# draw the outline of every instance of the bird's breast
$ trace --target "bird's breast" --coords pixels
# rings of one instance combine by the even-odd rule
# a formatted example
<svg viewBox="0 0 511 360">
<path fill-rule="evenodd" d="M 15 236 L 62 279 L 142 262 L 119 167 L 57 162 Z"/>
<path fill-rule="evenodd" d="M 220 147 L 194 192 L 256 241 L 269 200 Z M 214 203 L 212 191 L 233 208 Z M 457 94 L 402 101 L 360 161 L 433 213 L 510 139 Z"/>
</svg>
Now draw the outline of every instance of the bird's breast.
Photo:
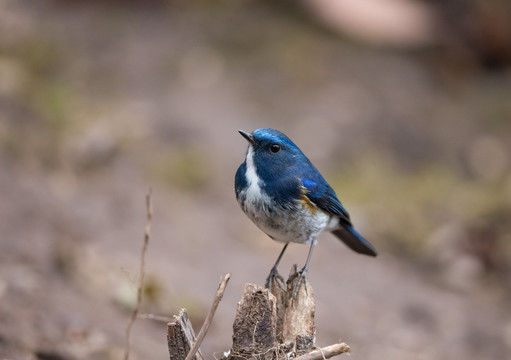
<svg viewBox="0 0 511 360">
<path fill-rule="evenodd" d="M 238 199 L 241 208 L 252 221 L 264 232 L 274 240 L 282 242 L 292 242 L 308 244 L 312 242 L 322 230 L 329 229 L 335 220 L 331 215 L 318 208 L 311 209 L 313 205 L 297 200 L 284 206 L 264 193 L 257 196 L 247 191 L 242 191 Z"/>
</svg>

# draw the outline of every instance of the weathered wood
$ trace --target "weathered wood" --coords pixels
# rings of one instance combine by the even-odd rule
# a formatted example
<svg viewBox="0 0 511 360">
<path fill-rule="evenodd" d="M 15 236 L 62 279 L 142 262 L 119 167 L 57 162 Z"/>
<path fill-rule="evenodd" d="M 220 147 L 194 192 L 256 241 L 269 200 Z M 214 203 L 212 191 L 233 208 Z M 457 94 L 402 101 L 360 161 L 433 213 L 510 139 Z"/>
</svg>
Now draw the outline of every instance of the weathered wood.
<svg viewBox="0 0 511 360">
<path fill-rule="evenodd" d="M 345 343 L 340 343 L 332 345 L 312 351 L 304 355 L 295 358 L 294 360 L 321 360 L 330 358 L 334 356 L 339 355 L 344 353 L 349 354 L 351 350 L 350 346 Z"/>
<path fill-rule="evenodd" d="M 170 360 L 185 360 L 192 347 L 195 342 L 195 335 L 190 321 L 186 309 L 181 309 L 181 310 L 178 316 L 174 316 L 175 321 L 167 324 L 167 337 Z M 196 360 L 204 360 L 200 350 L 198 350 L 193 359 Z"/>
<path fill-rule="evenodd" d="M 279 287 L 275 280 L 272 286 L 272 292 L 277 298 L 277 324 L 278 341 L 282 344 L 291 341 L 295 344 L 295 352 L 300 355 L 305 353 L 315 346 L 315 325 L 314 321 L 315 311 L 315 304 L 314 295 L 311 285 L 306 281 L 302 281 L 296 295 L 295 299 L 292 298 L 297 285 L 299 274 L 295 264 L 286 283 L 287 288 L 284 290 Z"/>
<path fill-rule="evenodd" d="M 304 354 L 312 349 L 315 343 L 315 326 L 314 322 L 315 306 L 313 291 L 310 285 L 305 280 L 301 283 L 294 300 L 293 296 L 298 280 L 298 274 L 295 266 L 286 284 L 286 290 L 282 289 L 273 279 L 272 292 L 253 284 L 246 284 L 242 298 L 238 305 L 236 317 L 233 327 L 233 345 L 228 358 L 229 360 L 266 359 L 288 358 Z"/>
<path fill-rule="evenodd" d="M 244 290 L 242 298 L 238 304 L 237 311 L 233 327 L 233 345 L 228 358 L 230 360 L 243 360 L 252 358 L 269 360 L 275 358 L 274 354 L 277 348 L 276 333 L 277 329 L 276 306 L 276 298 L 267 290 L 253 284 L 246 284 Z"/>
<path fill-rule="evenodd" d="M 272 291 L 250 283 L 245 285 L 242 298 L 238 303 L 236 315 L 233 327 L 233 344 L 231 350 L 224 354 L 221 360 L 278 360 L 282 359 L 307 360 L 322 360 L 344 353 L 350 353 L 350 347 L 344 343 L 336 344 L 319 349 L 315 347 L 315 326 L 314 322 L 315 308 L 314 293 L 308 282 L 303 279 L 293 299 L 299 278 L 296 266 L 294 266 L 285 285 L 286 289 L 280 287 L 274 279 L 272 285 Z M 202 352 L 192 353 L 193 345 L 199 347 L 201 338 L 196 339 L 185 309 L 182 310 L 173 323 L 169 323 L 167 332 L 170 360 L 203 360 Z M 221 298 L 229 277 L 229 274 L 221 282 L 213 303 L 211 315 Z M 205 333 L 211 319 L 205 321 L 203 328 Z M 187 354 L 193 359 L 187 359 Z"/>
</svg>

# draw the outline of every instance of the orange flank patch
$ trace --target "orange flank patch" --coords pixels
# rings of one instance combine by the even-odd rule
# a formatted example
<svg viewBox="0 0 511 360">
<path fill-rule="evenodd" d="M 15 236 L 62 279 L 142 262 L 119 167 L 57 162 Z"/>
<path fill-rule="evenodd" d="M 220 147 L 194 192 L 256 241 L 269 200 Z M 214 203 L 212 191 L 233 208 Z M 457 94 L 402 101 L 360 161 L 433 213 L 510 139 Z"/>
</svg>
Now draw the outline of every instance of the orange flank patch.
<svg viewBox="0 0 511 360">
<path fill-rule="evenodd" d="M 316 214 L 317 208 L 315 204 L 311 202 L 309 198 L 305 195 L 310 192 L 309 191 L 306 187 L 302 186 L 301 188 L 302 194 L 301 199 L 300 197 L 299 202 L 305 205 L 308 207 L 312 214 Z"/>
</svg>

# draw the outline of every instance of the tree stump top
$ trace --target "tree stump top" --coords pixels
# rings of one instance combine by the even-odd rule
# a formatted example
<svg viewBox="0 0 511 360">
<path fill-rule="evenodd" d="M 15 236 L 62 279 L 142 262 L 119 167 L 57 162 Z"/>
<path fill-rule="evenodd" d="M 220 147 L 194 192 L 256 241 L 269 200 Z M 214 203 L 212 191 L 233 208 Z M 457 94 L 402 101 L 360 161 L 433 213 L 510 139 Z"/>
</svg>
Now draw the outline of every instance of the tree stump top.
<svg viewBox="0 0 511 360">
<path fill-rule="evenodd" d="M 237 360 L 254 358 L 267 360 L 304 354 L 315 346 L 315 326 L 314 322 L 315 304 L 312 287 L 305 281 L 301 282 L 295 299 L 292 298 L 298 281 L 296 266 L 286 284 L 286 289 L 282 289 L 275 280 L 272 285 L 272 293 L 257 285 L 246 283 L 242 298 L 238 304 L 236 317 L 233 326 L 233 346 L 227 359 L 231 360 Z"/>
</svg>

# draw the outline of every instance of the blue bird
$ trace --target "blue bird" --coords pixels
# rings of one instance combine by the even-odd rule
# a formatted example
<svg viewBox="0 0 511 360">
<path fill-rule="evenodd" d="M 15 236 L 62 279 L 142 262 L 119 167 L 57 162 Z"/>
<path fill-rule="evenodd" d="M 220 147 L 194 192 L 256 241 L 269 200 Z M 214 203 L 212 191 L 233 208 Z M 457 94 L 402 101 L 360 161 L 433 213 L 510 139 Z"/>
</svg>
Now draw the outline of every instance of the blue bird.
<svg viewBox="0 0 511 360">
<path fill-rule="evenodd" d="M 247 216 L 265 233 L 274 240 L 285 244 L 266 280 L 266 287 L 271 289 L 272 280 L 283 281 L 277 270 L 278 265 L 286 249 L 290 242 L 305 244 L 311 244 L 305 265 L 299 272 L 300 276 L 293 297 L 294 298 L 301 282 L 306 275 L 314 246 L 318 235 L 325 230 L 330 231 L 354 251 L 366 255 L 377 256 L 375 248 L 355 230 L 348 213 L 339 200 L 335 192 L 299 148 L 282 132 L 268 128 L 261 128 L 250 134 L 242 130 L 238 131 L 249 143 L 244 162 L 239 167 L 235 176 L 235 192 L 238 203 Z"/>
</svg>

